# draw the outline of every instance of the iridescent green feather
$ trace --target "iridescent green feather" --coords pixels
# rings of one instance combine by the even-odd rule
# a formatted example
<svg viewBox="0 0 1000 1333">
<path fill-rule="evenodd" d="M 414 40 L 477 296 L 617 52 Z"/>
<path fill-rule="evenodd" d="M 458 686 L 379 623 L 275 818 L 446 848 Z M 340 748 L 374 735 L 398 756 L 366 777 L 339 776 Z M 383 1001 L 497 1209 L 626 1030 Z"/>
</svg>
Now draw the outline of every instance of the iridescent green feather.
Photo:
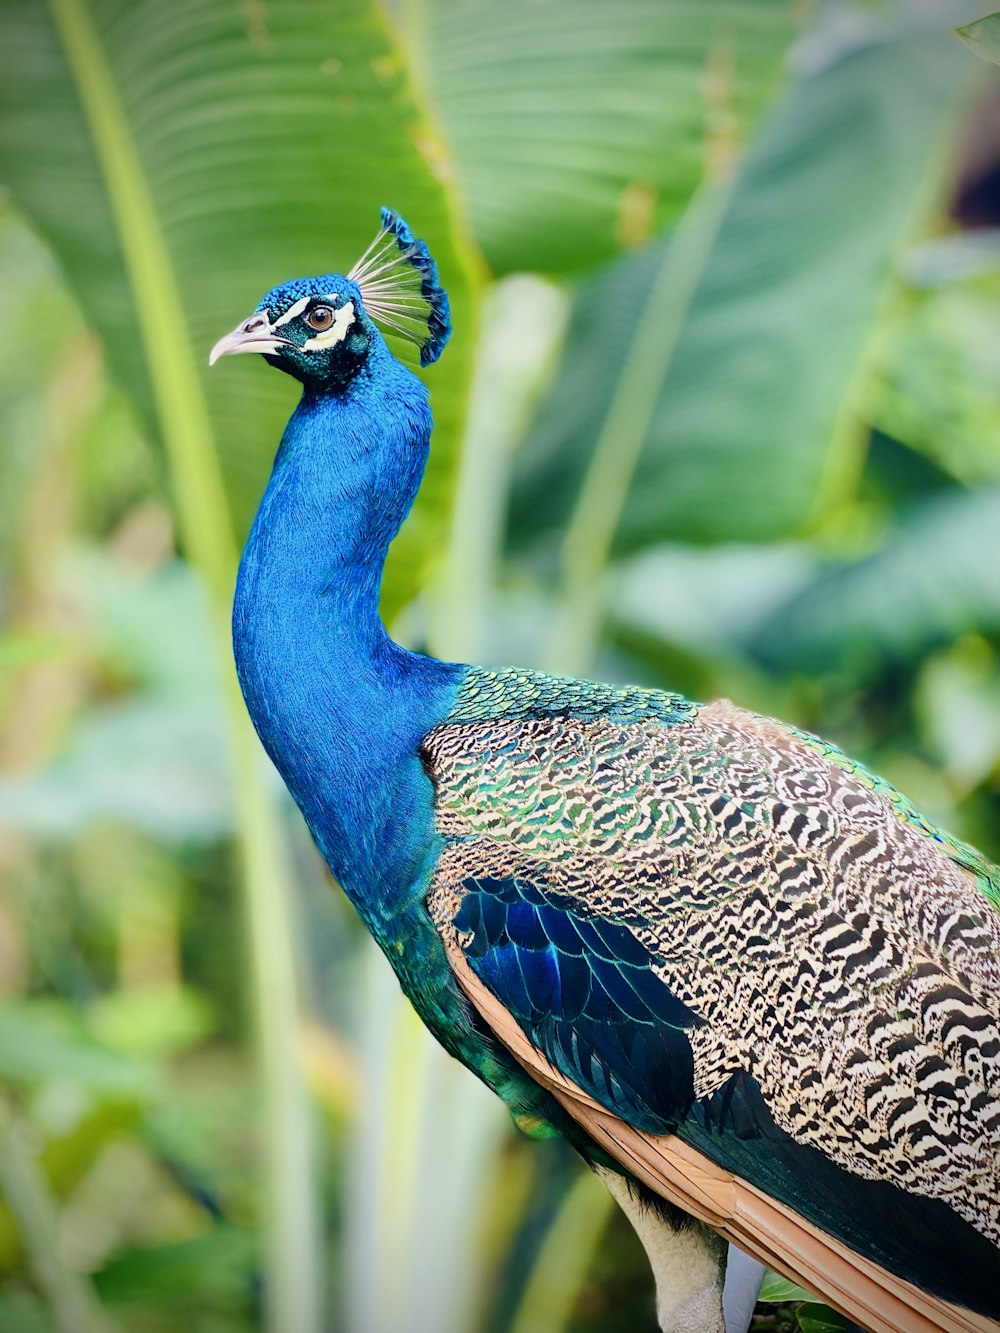
<svg viewBox="0 0 1000 1333">
<path fill-rule="evenodd" d="M 650 723 L 670 725 L 696 718 L 702 706 L 676 693 L 631 687 L 619 688 L 595 682 L 519 670 L 491 671 L 476 668 L 467 674 L 447 723 L 451 725 L 489 721 L 568 716 L 583 722 L 600 720 L 627 725 Z M 897 788 L 828 741 L 787 724 L 779 724 L 790 735 L 886 800 L 904 823 L 941 846 L 954 861 L 972 874 L 980 891 L 995 906 L 1000 907 L 1000 867 L 991 864 L 979 851 L 936 826 Z"/>
<path fill-rule="evenodd" d="M 515 669 L 495 671 L 476 668 L 468 671 L 447 721 L 448 725 L 531 718 L 572 717 L 580 721 L 607 721 L 625 725 L 645 723 L 674 724 L 695 717 L 699 707 L 679 694 L 634 687 L 615 687 L 600 683 Z"/>
</svg>

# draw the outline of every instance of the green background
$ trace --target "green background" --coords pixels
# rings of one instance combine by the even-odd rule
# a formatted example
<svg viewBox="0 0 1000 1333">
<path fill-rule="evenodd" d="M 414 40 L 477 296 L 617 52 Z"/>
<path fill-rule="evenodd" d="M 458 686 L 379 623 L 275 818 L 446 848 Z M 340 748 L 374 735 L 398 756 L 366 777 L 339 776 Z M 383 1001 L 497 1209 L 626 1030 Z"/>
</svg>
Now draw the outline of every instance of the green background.
<svg viewBox="0 0 1000 1333">
<path fill-rule="evenodd" d="M 349 267 L 374 233 L 380 204 L 395 206 L 430 243 L 451 297 L 456 331 L 441 362 L 425 371 L 437 423 L 426 485 L 389 564 L 383 613 L 403 641 L 464 660 L 529 665 L 730 698 L 827 735 L 887 776 L 944 826 L 1000 857 L 1000 91 L 993 71 L 951 32 L 981 12 L 966 5 L 755 0 L 402 0 L 388 8 L 357 0 L 6 0 L 0 20 L 0 1322 L 2 1333 L 320 1333 L 547 1333 L 654 1329 L 651 1277 L 629 1228 L 565 1148 L 520 1140 L 487 1093 L 429 1042 L 318 857 L 251 733 L 232 679 L 227 623 L 236 558 L 294 397 L 294 384 L 247 357 L 207 373 L 207 350 L 279 280 Z M 757 1313 L 760 1329 L 839 1329 L 839 1317 L 774 1279 Z M 989 26 L 972 34 L 979 55 L 997 44 Z"/>
</svg>

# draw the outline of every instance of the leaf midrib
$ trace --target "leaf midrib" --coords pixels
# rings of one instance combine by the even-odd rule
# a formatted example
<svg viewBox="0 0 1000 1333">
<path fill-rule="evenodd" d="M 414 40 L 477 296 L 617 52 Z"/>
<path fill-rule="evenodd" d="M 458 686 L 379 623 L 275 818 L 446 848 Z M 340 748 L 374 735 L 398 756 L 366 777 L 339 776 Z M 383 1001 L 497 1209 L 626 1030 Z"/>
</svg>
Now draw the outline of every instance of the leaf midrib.
<svg viewBox="0 0 1000 1333">
<path fill-rule="evenodd" d="M 237 558 L 235 538 L 205 396 L 194 363 L 185 311 L 155 207 L 115 84 L 94 28 L 82 0 L 49 0 L 50 8 L 92 138 L 117 228 L 176 497 L 184 546 L 207 582 L 216 612 L 228 605 Z"/>
</svg>

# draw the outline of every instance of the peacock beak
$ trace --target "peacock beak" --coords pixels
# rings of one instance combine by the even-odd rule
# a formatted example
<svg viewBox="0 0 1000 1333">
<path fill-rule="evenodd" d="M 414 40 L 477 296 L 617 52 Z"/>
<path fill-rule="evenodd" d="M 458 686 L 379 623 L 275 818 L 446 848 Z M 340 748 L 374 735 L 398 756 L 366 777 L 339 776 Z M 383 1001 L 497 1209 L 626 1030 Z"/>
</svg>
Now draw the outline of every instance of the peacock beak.
<svg viewBox="0 0 1000 1333">
<path fill-rule="evenodd" d="M 210 367 L 223 356 L 247 353 L 272 353 L 289 344 L 288 340 L 274 334 L 267 313 L 255 313 L 235 329 L 221 338 L 212 349 L 209 358 Z"/>
</svg>

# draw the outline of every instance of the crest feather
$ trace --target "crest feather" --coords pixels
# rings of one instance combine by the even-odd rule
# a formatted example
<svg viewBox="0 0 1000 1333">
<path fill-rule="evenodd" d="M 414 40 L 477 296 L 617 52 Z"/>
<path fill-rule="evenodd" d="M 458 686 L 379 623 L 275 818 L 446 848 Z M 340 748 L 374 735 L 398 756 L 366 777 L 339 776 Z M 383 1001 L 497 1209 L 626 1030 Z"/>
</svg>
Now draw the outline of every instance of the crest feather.
<svg viewBox="0 0 1000 1333">
<path fill-rule="evenodd" d="M 425 366 L 438 359 L 451 333 L 449 300 L 439 281 L 435 262 L 425 242 L 416 238 L 398 213 L 384 207 L 381 211 L 381 228 L 365 252 L 347 275 L 359 288 L 366 312 L 378 324 L 419 347 L 420 364 Z"/>
</svg>

